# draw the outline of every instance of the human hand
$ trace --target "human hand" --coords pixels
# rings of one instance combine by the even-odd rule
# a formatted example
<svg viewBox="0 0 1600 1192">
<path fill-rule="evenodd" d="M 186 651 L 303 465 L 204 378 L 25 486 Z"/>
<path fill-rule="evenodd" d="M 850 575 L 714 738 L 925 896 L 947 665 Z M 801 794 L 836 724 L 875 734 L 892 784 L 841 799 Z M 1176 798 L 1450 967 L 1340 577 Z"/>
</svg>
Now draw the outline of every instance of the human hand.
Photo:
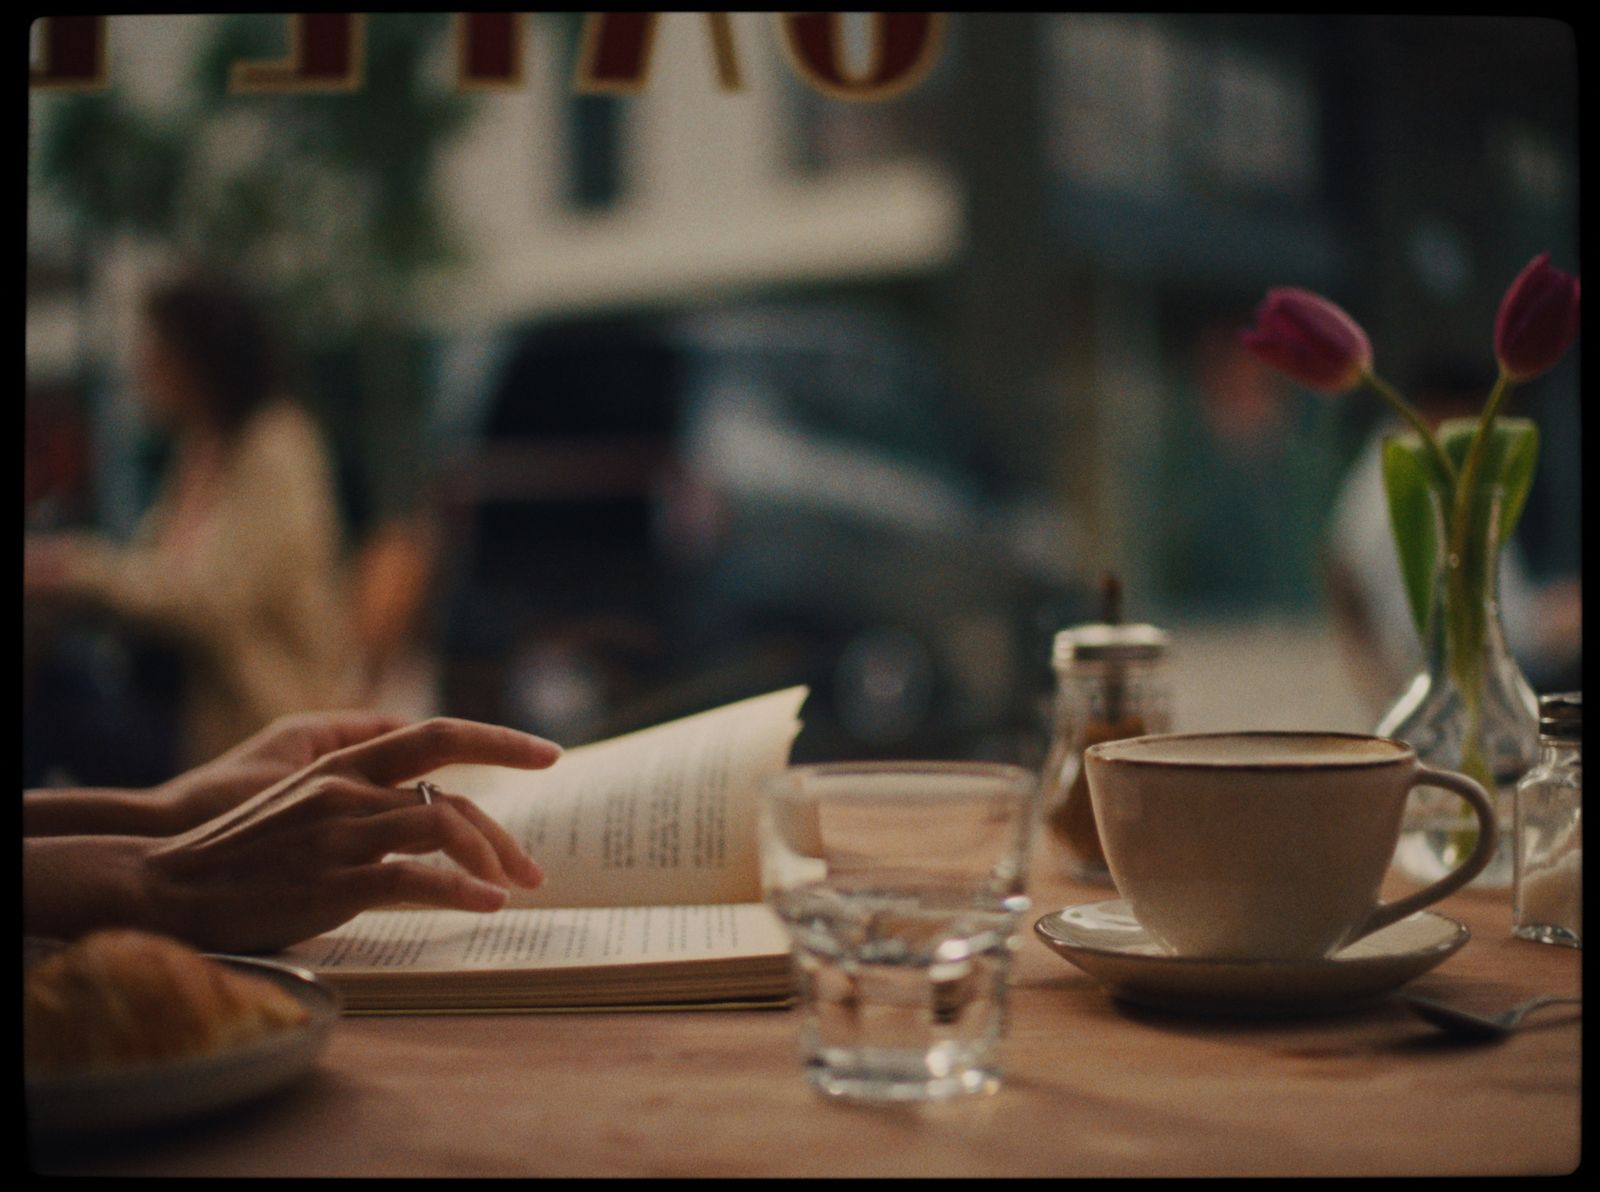
<svg viewBox="0 0 1600 1192">
<path fill-rule="evenodd" d="M 332 711 L 295 714 L 278 718 L 265 728 L 216 759 L 184 773 L 150 792 L 162 825 L 162 834 L 170 835 L 187 830 L 228 811 L 330 753 L 394 732 L 408 722 L 402 717 L 371 711 Z"/>
<path fill-rule="evenodd" d="M 371 907 L 405 903 L 490 912 L 505 905 L 509 885 L 538 886 L 543 873 L 500 825 L 467 799 L 446 793 L 424 806 L 415 787 L 396 786 L 449 763 L 482 763 L 534 769 L 551 765 L 561 752 L 554 744 L 511 729 L 439 717 L 334 749 L 262 792 L 171 840 L 153 842 L 143 860 L 147 923 L 199 946 L 232 951 L 270 951 L 321 933 Z M 464 872 L 402 860 L 384 861 L 391 854 L 423 854 L 442 849 Z M 300 742 L 311 749 L 330 740 L 313 736 Z"/>
<path fill-rule="evenodd" d="M 25 836 L 98 835 L 167 836 L 183 832 L 232 809 L 327 754 L 398 729 L 406 723 L 405 719 L 377 712 L 341 711 L 286 715 L 221 756 L 149 790 L 44 788 L 23 793 L 23 827 Z"/>
</svg>

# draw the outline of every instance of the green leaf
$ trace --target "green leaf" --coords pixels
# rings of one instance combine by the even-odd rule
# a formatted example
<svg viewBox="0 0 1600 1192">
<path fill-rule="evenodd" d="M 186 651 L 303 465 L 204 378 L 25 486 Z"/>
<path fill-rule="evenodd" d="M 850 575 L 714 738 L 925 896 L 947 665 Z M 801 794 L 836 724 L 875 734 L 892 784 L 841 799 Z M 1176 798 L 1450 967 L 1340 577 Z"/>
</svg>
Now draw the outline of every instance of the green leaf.
<svg viewBox="0 0 1600 1192">
<path fill-rule="evenodd" d="M 1539 445 L 1537 427 L 1530 419 L 1502 417 L 1496 419 L 1490 431 L 1479 473 L 1479 486 L 1500 485 L 1503 490 L 1500 522 L 1497 541 L 1502 544 L 1509 539 L 1525 506 L 1536 468 Z M 1459 470 L 1478 426 L 1476 418 L 1456 418 L 1441 423 L 1438 435 L 1442 448 Z"/>
<path fill-rule="evenodd" d="M 1415 624 L 1421 637 L 1426 639 L 1432 604 L 1433 583 L 1440 546 L 1433 507 L 1429 497 L 1434 468 L 1419 436 L 1407 434 L 1387 437 L 1383 443 L 1382 468 L 1392 531 L 1402 578 Z"/>
<path fill-rule="evenodd" d="M 1440 492 L 1448 510 L 1451 496 L 1438 485 L 1429 458 L 1418 435 L 1407 433 L 1386 438 L 1383 451 L 1383 474 L 1394 541 L 1408 601 L 1419 635 L 1426 640 L 1432 608 L 1435 571 L 1441 546 L 1429 496 L 1430 487 Z M 1499 418 L 1492 427 L 1479 472 L 1478 491 L 1499 485 L 1503 493 L 1496 543 L 1504 543 L 1513 532 L 1527 501 L 1538 458 L 1537 426 L 1525 418 Z M 1465 418 L 1444 421 L 1437 432 L 1441 447 L 1459 471 L 1477 427 L 1477 419 Z M 1481 518 L 1479 502 L 1473 501 L 1474 519 Z"/>
</svg>

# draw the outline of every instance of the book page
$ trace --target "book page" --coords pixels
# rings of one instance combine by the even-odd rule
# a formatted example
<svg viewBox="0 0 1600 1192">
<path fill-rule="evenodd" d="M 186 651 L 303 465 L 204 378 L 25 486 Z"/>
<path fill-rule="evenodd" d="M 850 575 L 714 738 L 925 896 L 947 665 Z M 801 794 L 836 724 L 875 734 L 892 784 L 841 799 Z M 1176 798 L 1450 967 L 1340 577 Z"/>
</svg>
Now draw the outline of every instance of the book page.
<svg viewBox="0 0 1600 1192">
<path fill-rule="evenodd" d="M 325 973 L 514 971 L 532 969 L 572 968 L 665 961 L 707 960 L 787 953 L 787 933 L 773 912 L 762 904 L 716 905 L 505 910 L 490 916 L 450 910 L 369 911 L 325 935 L 286 950 L 280 958 Z"/>
<path fill-rule="evenodd" d="M 798 712 L 809 691 L 797 686 L 605 741 L 568 750 L 550 769 L 534 772 L 473 765 L 446 766 L 427 777 L 446 792 L 467 795 L 505 827 L 544 869 L 545 882 L 534 891 L 513 890 L 513 907 L 584 907 L 757 902 L 762 898 L 758 833 L 758 800 L 761 781 L 783 770 L 800 726 Z M 435 854 L 435 863 L 454 864 Z"/>
</svg>

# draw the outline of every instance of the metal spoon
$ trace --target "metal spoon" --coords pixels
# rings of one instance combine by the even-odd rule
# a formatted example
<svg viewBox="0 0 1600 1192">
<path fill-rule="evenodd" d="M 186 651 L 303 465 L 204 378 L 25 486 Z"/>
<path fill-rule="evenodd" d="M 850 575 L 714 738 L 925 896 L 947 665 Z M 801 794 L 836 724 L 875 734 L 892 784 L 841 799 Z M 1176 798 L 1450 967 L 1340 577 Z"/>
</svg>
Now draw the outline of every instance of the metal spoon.
<svg viewBox="0 0 1600 1192">
<path fill-rule="evenodd" d="M 1499 1014 L 1483 1015 L 1414 995 L 1404 994 L 1401 998 L 1405 1005 L 1423 1019 L 1444 1030 L 1463 1038 L 1489 1039 L 1502 1037 L 1510 1033 L 1530 1011 L 1552 1005 L 1581 1003 L 1581 996 L 1540 996 L 1519 1004 Z"/>
</svg>

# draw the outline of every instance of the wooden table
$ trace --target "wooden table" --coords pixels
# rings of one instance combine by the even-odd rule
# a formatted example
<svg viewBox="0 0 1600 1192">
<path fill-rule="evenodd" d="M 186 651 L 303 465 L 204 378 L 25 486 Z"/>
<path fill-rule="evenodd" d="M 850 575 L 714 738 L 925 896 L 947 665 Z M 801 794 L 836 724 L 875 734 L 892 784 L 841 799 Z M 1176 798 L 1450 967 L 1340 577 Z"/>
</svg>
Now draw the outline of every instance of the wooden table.
<svg viewBox="0 0 1600 1192">
<path fill-rule="evenodd" d="M 793 1013 L 766 1011 L 344 1019 L 315 1074 L 272 1098 L 223 1117 L 112 1145 L 81 1145 L 33 1157 L 38 1170 L 61 1173 L 251 1176 L 1045 1176 L 1553 1174 L 1573 1171 L 1580 1159 L 1580 1010 L 1569 1006 L 1542 1011 L 1511 1039 L 1489 1045 L 1453 1043 L 1392 1001 L 1365 1011 L 1309 1021 L 1234 1021 L 1169 1015 L 1115 1004 L 1091 979 L 1046 950 L 1030 931 L 1036 914 L 1109 895 L 1056 877 L 1043 853 L 1014 985 L 1006 1086 L 992 1097 L 930 1106 L 877 1108 L 827 1101 L 799 1076 Z M 1581 953 L 1510 938 L 1508 895 L 1468 891 L 1439 908 L 1470 925 L 1474 939 L 1412 989 L 1489 1009 L 1538 993 L 1579 991 Z"/>
</svg>

